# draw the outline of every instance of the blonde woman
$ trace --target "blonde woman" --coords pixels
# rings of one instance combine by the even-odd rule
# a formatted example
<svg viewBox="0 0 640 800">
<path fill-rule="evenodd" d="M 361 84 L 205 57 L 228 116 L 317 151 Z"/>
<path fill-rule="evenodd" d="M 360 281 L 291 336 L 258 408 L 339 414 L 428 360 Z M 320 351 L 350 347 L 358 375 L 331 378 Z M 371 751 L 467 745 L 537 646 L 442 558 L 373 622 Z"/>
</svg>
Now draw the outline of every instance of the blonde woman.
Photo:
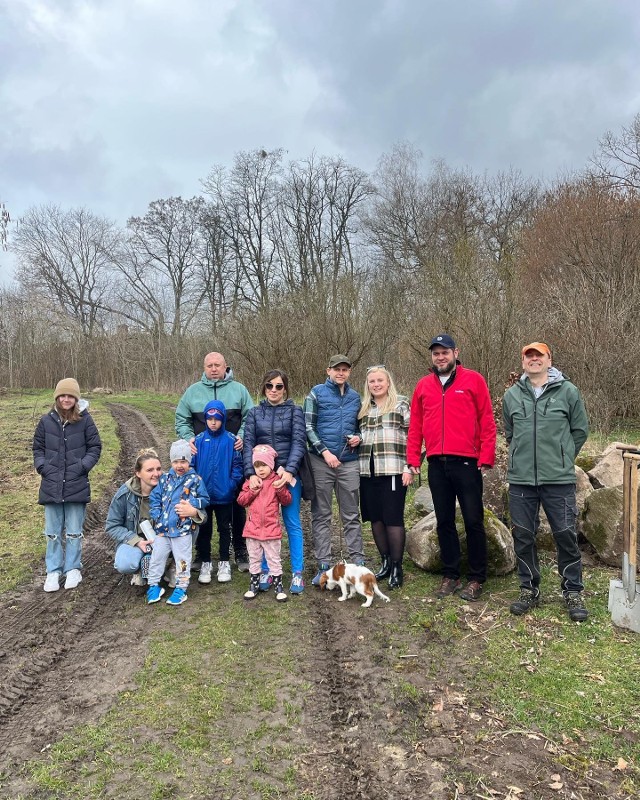
<svg viewBox="0 0 640 800">
<path fill-rule="evenodd" d="M 370 521 L 374 540 L 382 558 L 382 566 L 376 575 L 376 579 L 389 578 L 389 589 L 402 587 L 403 579 L 402 562 L 405 544 L 404 510 L 407 488 L 414 478 L 406 462 L 406 446 L 410 412 L 409 399 L 398 394 L 391 375 L 383 365 L 376 365 L 367 370 L 360 411 L 358 416 L 362 440 L 359 452 L 360 482 L 360 496 L 362 521 Z"/>
</svg>

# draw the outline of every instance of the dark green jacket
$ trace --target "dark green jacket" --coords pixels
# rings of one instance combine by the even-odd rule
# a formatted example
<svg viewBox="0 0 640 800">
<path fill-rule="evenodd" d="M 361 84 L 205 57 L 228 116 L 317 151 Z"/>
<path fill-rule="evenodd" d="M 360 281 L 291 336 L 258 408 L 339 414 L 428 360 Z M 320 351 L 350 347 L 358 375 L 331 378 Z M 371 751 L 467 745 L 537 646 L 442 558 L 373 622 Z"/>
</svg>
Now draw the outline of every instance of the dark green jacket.
<svg viewBox="0 0 640 800">
<path fill-rule="evenodd" d="M 524 375 L 505 394 L 503 401 L 503 417 L 505 434 L 509 447 L 509 462 L 507 476 L 509 483 L 530 485 L 549 484 L 567 484 L 576 482 L 574 462 L 588 435 L 588 420 L 579 390 L 556 369 L 552 366 L 549 370 L 549 380 L 542 394 L 536 399 L 529 379 Z"/>
</svg>

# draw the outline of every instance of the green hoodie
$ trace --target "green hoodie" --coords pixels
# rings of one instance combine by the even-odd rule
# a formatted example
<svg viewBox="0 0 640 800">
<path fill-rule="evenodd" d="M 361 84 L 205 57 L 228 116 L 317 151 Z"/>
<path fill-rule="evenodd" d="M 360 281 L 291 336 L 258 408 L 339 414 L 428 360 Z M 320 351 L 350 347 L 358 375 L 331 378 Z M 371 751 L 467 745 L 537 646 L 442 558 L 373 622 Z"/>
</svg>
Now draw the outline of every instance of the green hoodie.
<svg viewBox="0 0 640 800">
<path fill-rule="evenodd" d="M 517 383 L 506 392 L 503 401 L 503 416 L 505 436 L 509 445 L 509 461 L 507 477 L 509 483 L 529 485 L 550 484 L 568 484 L 576 482 L 574 462 L 588 435 L 588 420 L 579 390 L 556 368 L 550 366 L 548 382 L 541 395 L 536 399 L 529 378 L 523 374 Z"/>
</svg>

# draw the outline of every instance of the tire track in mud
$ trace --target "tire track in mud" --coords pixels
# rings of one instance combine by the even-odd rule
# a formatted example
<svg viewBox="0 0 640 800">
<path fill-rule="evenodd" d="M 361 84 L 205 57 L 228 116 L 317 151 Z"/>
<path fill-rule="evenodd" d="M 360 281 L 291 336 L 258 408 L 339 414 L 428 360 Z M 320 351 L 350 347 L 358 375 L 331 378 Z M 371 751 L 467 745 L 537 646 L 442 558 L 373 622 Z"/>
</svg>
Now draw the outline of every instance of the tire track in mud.
<svg viewBox="0 0 640 800">
<path fill-rule="evenodd" d="M 116 693 L 128 685 L 144 650 L 143 615 L 127 613 L 139 605 L 139 593 L 131 591 L 128 580 L 113 571 L 113 545 L 104 532 L 104 519 L 114 490 L 129 476 L 138 449 L 151 446 L 163 451 L 167 444 L 156 432 L 143 414 L 126 405 L 112 404 L 109 409 L 116 420 L 121 447 L 119 462 L 113 481 L 100 499 L 88 507 L 84 530 L 83 559 L 83 581 L 76 590 L 44 594 L 42 587 L 44 572 L 41 563 L 32 582 L 4 595 L 0 600 L 0 616 L 3 622 L 0 638 L 0 755 L 5 770 L 11 763 L 30 759 L 44 746 L 60 738 L 64 732 L 106 710 Z"/>
</svg>

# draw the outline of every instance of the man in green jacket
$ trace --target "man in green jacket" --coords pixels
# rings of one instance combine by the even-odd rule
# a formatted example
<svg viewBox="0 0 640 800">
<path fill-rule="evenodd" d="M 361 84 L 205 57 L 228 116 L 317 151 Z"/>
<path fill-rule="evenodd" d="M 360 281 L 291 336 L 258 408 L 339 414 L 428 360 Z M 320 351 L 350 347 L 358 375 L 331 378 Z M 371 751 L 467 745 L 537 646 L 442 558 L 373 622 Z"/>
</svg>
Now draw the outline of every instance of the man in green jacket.
<svg viewBox="0 0 640 800">
<path fill-rule="evenodd" d="M 577 541 L 576 524 L 577 517 L 575 459 L 588 436 L 588 421 L 580 392 L 552 363 L 550 347 L 543 342 L 533 342 L 522 349 L 523 376 L 505 393 L 503 400 L 503 415 L 505 435 L 509 446 L 509 462 L 508 471 L 510 512 L 521 592 L 519 599 L 509 607 L 512 614 L 521 615 L 540 604 L 540 574 L 536 544 L 540 504 L 548 518 L 557 548 L 558 571 L 561 577 L 561 587 L 572 621 L 584 621 L 588 615 L 582 597 L 582 560 Z"/>
</svg>

